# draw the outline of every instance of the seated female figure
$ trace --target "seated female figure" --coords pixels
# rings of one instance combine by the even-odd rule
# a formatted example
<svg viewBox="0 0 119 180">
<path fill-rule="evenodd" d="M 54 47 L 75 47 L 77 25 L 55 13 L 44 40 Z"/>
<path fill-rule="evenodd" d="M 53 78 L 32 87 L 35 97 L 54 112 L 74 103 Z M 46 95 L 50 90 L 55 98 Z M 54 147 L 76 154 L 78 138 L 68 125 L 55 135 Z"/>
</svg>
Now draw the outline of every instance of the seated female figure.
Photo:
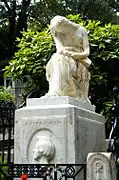
<svg viewBox="0 0 119 180">
<path fill-rule="evenodd" d="M 64 17 L 60 16 L 55 16 L 51 21 L 50 26 L 50 30 L 54 39 L 56 46 L 56 53 L 53 54 L 46 67 L 46 75 L 47 79 L 49 82 L 49 90 L 46 96 L 70 96 L 83 101 L 88 101 L 89 103 L 88 96 L 89 83 L 90 77 L 90 73 L 88 69 L 91 63 L 91 61 L 88 57 L 89 53 L 89 46 L 87 34 L 85 28 L 77 24 L 70 21 Z"/>
</svg>

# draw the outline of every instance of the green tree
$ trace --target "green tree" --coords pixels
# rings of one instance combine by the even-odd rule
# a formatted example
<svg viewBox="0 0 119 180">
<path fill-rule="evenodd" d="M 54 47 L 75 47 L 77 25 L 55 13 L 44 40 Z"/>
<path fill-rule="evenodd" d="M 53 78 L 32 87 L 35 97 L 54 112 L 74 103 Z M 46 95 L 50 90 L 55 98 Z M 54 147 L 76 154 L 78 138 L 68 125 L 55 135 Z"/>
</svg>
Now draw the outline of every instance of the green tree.
<svg viewBox="0 0 119 180">
<path fill-rule="evenodd" d="M 53 16 L 58 14 L 61 15 L 76 14 L 80 13 L 85 18 L 98 20 L 104 22 L 102 23 L 107 23 L 111 22 L 114 23 L 118 23 L 118 19 L 119 19 L 116 13 L 119 9 L 116 7 L 119 7 L 119 3 L 118 0 L 94 0 L 70 0 L 43 0 L 45 1 L 39 0 L 31 6 L 30 17 L 31 19 L 34 18 L 41 22 L 42 25 L 46 25 Z"/>
<path fill-rule="evenodd" d="M 31 23 L 32 25 L 32 21 L 36 20 L 39 21 L 42 27 L 46 27 L 47 24 L 49 24 L 50 19 L 54 16 L 58 14 L 65 15 L 66 15 L 66 12 L 63 1 L 57 0 L 40 0 L 36 2 L 31 4 L 29 11 L 29 20 Z"/>
<path fill-rule="evenodd" d="M 4 32 L 5 28 L 7 29 L 4 34 L 3 38 L 0 38 L 3 40 L 1 45 L 3 50 L 4 43 L 4 39 L 8 38 L 7 39 L 6 46 L 4 50 L 5 53 L 3 59 L 4 58 L 8 58 L 10 57 L 14 54 L 15 48 L 15 41 L 16 37 L 21 37 L 21 31 L 26 30 L 27 30 L 27 24 L 28 8 L 30 4 L 31 0 L 21 0 L 21 2 L 20 2 L 16 0 L 1 0 L 0 3 L 0 9 L 1 7 L 0 16 L 0 22 L 2 34 Z M 5 54 L 6 54 L 8 55 L 5 56 Z"/>
<path fill-rule="evenodd" d="M 37 91 L 39 95 L 45 90 L 46 92 L 46 88 L 45 71 L 45 66 L 48 60 L 49 60 L 55 49 L 54 43 L 53 43 L 51 35 L 47 33 L 47 29 L 43 30 L 45 31 L 37 32 L 39 31 L 33 32 L 33 31 L 29 29 L 28 32 L 23 32 L 23 36 L 21 40 L 19 39 L 17 39 L 19 43 L 18 46 L 20 49 L 19 51 L 15 53 L 15 57 L 10 61 L 9 65 L 13 66 L 12 67 L 11 69 L 10 66 L 6 66 L 7 71 L 6 72 L 5 74 L 8 76 L 13 76 L 14 79 L 22 79 L 22 81 L 27 83 L 27 85 L 26 86 L 28 91 L 32 92 Z"/>
<path fill-rule="evenodd" d="M 110 0 L 94 0 L 96 1 L 92 0 L 85 0 L 87 1 L 79 0 L 76 1 L 74 0 L 74 3 L 72 3 L 71 4 L 71 0 L 69 4 L 69 0 L 67 0 L 67 2 L 71 7 L 70 8 L 73 9 L 74 12 L 77 10 L 79 13 L 83 13 L 84 17 L 85 15 L 90 19 L 102 21 L 105 23 L 107 23 L 111 22 L 116 23 L 117 19 L 115 8 L 116 4 L 117 6 L 117 1 L 113 0 L 111 2 L 113 1 L 113 7 L 112 4 L 111 5 Z M 75 3 L 75 7 L 73 7 L 72 6 L 74 6 Z M 75 8 L 75 11 L 74 10 Z"/>
<path fill-rule="evenodd" d="M 48 24 L 51 18 L 57 14 L 63 15 L 64 16 L 71 13 L 76 14 L 80 12 L 83 16 L 85 18 L 91 19 L 95 19 L 105 22 L 103 23 L 111 22 L 115 22 L 113 23 L 119 22 L 118 18 L 119 17 L 115 15 L 118 10 L 119 1 L 117 0 L 94 0 L 96 1 L 88 0 L 85 1 L 81 0 L 44 0 L 38 0 L 40 1 L 32 0 L 0 0 L 0 53 L 0 68 L 2 68 L 6 65 L 9 60 L 14 54 L 14 52 L 18 50 L 18 48 L 16 48 L 16 37 L 17 37 L 21 38 L 22 36 L 21 31 L 26 31 L 27 29 L 27 24 L 28 26 L 33 28 L 38 27 L 37 25 L 36 27 L 36 21 L 39 26 L 41 28 L 36 28 L 40 30 L 41 30 L 42 27 L 46 27 L 46 24 Z"/>
<path fill-rule="evenodd" d="M 2 156 L 0 154 L 0 164 L 4 164 L 2 165 L 4 166 L 0 167 L 1 169 L 0 174 L 0 178 L 1 180 L 5 180 L 6 179 L 4 175 L 6 175 L 8 170 L 7 166 L 3 165 L 7 163 L 6 162 L 2 162 Z"/>
</svg>

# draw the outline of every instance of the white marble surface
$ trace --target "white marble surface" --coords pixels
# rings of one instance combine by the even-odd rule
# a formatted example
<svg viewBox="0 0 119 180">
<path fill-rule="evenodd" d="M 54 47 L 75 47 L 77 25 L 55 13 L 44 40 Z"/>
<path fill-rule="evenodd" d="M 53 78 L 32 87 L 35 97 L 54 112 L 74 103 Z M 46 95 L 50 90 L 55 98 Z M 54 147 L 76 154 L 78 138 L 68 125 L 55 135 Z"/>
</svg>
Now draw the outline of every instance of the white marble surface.
<svg viewBox="0 0 119 180">
<path fill-rule="evenodd" d="M 111 153 L 101 152 L 96 152 L 94 153 L 89 153 L 87 157 L 87 180 L 117 180 L 116 176 L 116 172 L 115 163 L 113 157 Z"/>
<path fill-rule="evenodd" d="M 15 163 L 38 163 L 40 162 L 34 161 L 33 150 L 36 144 L 38 136 L 45 136 L 50 137 L 54 145 L 55 149 L 55 154 L 51 159 L 49 163 L 86 163 L 86 157 L 89 152 L 102 151 L 106 151 L 105 142 L 105 134 L 104 119 L 101 115 L 97 114 L 92 111 L 85 109 L 83 109 L 77 106 L 68 104 L 69 100 L 64 98 L 66 101 L 67 106 L 65 106 L 65 103 L 56 107 L 55 108 L 55 104 L 52 108 L 43 108 L 43 106 L 37 104 L 37 106 L 33 106 L 34 102 L 30 102 L 32 105 L 27 106 L 27 107 L 16 110 L 15 117 L 15 137 L 14 135 L 15 143 L 15 155 L 14 157 Z M 71 102 L 78 103 L 75 99 Z M 38 103 L 39 99 L 34 100 Z M 33 99 L 29 101 L 34 101 Z"/>
<path fill-rule="evenodd" d="M 88 98 L 88 91 L 89 87 L 90 73 L 88 69 L 91 63 L 91 61 L 88 57 L 90 52 L 88 38 L 87 33 L 85 28 L 80 25 L 73 22 L 72 22 L 64 17 L 60 16 L 56 16 L 51 20 L 50 25 L 50 27 L 49 27 L 55 43 L 56 47 L 56 53 L 54 53 L 49 61 L 46 66 L 46 77 L 49 83 L 49 90 L 46 96 L 70 96 L 76 98 L 74 99 L 79 99 L 86 102 L 90 102 Z"/>
<path fill-rule="evenodd" d="M 36 106 L 40 106 L 40 108 L 52 108 L 56 107 L 54 108 L 58 107 L 58 109 L 61 105 L 61 107 L 63 106 L 68 107 L 66 106 L 70 107 L 68 106 L 74 106 L 81 109 L 85 109 L 91 111 L 95 112 L 93 111 L 95 111 L 95 106 L 93 106 L 88 103 L 86 103 L 80 100 L 77 100 L 71 97 L 67 96 L 63 96 L 55 97 L 57 96 L 48 97 L 44 96 L 40 98 L 33 98 L 27 99 L 27 106 L 32 106 L 33 108 L 33 105 L 36 109 Z"/>
</svg>

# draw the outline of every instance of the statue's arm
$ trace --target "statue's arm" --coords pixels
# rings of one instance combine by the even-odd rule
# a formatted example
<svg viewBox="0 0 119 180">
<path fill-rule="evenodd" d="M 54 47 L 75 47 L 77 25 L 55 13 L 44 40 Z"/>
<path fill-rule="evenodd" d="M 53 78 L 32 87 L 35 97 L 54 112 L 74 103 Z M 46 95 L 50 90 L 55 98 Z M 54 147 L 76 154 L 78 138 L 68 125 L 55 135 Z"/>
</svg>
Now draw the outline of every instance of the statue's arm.
<svg viewBox="0 0 119 180">
<path fill-rule="evenodd" d="M 81 52 L 74 53 L 73 57 L 74 55 L 74 58 L 79 58 L 77 59 L 82 58 L 87 58 L 89 56 L 90 52 L 89 44 L 88 39 L 87 33 L 85 29 L 83 29 L 82 32 L 82 36 L 83 38 L 82 43 L 82 47 L 83 51 Z"/>
<path fill-rule="evenodd" d="M 82 43 L 82 50 L 84 51 L 80 52 L 74 52 L 72 53 L 72 57 L 77 60 L 79 60 L 79 61 L 87 66 L 90 66 L 91 62 L 91 61 L 88 57 L 90 53 L 90 51 L 88 39 L 87 33 L 84 27 L 82 30 L 82 38 L 83 36 Z"/>
</svg>

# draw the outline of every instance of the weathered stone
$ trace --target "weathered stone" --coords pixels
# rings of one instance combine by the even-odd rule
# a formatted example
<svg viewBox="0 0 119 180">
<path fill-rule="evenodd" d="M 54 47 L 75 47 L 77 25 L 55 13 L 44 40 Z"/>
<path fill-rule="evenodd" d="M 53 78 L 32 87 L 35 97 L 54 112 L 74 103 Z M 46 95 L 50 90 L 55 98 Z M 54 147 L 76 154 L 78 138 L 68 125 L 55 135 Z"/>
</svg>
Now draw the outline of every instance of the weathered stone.
<svg viewBox="0 0 119 180">
<path fill-rule="evenodd" d="M 116 172 L 115 163 L 113 157 L 111 153 L 96 152 L 94 153 L 89 153 L 87 159 L 87 180 L 116 180 Z"/>
<path fill-rule="evenodd" d="M 41 99 L 42 103 L 40 103 L 40 99 L 35 99 L 37 106 L 34 105 L 34 99 L 27 101 L 27 106 L 16 111 L 15 124 L 15 158 L 14 156 L 15 163 L 40 163 L 34 160 L 33 151 L 37 141 L 37 136 L 45 136 L 50 138 L 54 145 L 55 150 L 55 154 L 51 158 L 49 163 L 86 163 L 86 157 L 89 152 L 101 151 L 105 151 L 105 134 L 104 119 L 101 115 L 97 114 L 93 111 L 84 103 L 84 107 L 81 102 L 74 99 L 70 99 L 69 97 L 61 97 L 60 101 L 63 101 L 60 105 L 57 97 L 50 98 L 49 98 Z M 51 101 L 52 100 L 52 101 L 48 106 L 46 102 Z M 33 100 L 33 106 L 31 105 Z"/>
</svg>

